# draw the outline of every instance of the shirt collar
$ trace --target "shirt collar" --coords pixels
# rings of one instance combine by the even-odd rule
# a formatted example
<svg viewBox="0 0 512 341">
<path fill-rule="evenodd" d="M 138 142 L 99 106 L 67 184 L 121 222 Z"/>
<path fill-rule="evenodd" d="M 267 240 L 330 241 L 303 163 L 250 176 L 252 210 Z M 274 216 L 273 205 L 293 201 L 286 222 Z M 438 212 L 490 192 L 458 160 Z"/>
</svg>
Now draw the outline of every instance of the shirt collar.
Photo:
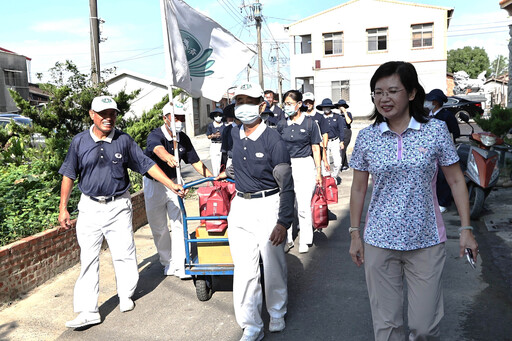
<svg viewBox="0 0 512 341">
<path fill-rule="evenodd" d="M 164 123 L 161 127 L 161 129 L 163 133 L 165 138 L 169 141 L 173 141 L 173 138 L 169 133 L 165 124 Z M 176 135 L 178 135 L 177 142 L 179 142 L 179 134 Z"/>
<path fill-rule="evenodd" d="M 298 119 L 297 121 L 292 121 L 292 120 L 289 116 L 287 119 L 287 125 L 289 126 L 293 124 L 301 125 L 303 122 L 305 118 L 305 115 L 301 115 Z"/>
<path fill-rule="evenodd" d="M 422 124 L 415 120 L 415 118 L 411 116 L 410 121 L 408 126 L 405 130 L 404 132 L 408 129 L 420 130 Z M 385 122 L 381 122 L 378 127 L 379 127 L 380 133 L 382 134 L 388 131 L 390 131 L 388 124 L 384 121 Z"/>
<path fill-rule="evenodd" d="M 115 133 L 115 128 L 111 130 L 111 131 L 108 136 L 104 139 L 101 139 L 96 136 L 93 131 L 94 125 L 91 125 L 89 131 L 92 138 L 95 143 L 103 141 L 109 143 L 111 143 Z"/>
<path fill-rule="evenodd" d="M 256 129 L 251 135 L 247 136 L 246 136 L 245 132 L 244 125 L 241 126 L 240 131 L 240 139 L 246 138 L 246 137 L 253 141 L 256 141 L 262 134 L 266 128 L 267 127 L 265 123 L 263 122 L 261 122 Z"/>
<path fill-rule="evenodd" d="M 440 108 L 436 111 L 434 112 L 430 111 L 429 115 L 430 117 L 434 117 L 440 110 L 441 112 L 442 107 Z"/>
</svg>

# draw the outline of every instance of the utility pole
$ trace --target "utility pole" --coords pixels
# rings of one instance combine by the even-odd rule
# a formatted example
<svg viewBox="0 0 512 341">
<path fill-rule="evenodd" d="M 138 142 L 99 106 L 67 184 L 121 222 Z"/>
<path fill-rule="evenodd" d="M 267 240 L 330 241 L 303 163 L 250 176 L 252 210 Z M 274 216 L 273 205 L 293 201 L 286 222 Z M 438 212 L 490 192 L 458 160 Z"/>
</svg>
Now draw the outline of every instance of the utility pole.
<svg viewBox="0 0 512 341">
<path fill-rule="evenodd" d="M 91 79 L 93 84 L 97 85 L 100 80 L 100 69 L 99 46 L 99 22 L 97 12 L 97 0 L 89 0 L 90 4 L 90 32 L 91 54 Z"/>
<path fill-rule="evenodd" d="M 262 19 L 261 12 L 261 5 L 258 0 L 255 1 L 257 2 L 253 4 L 253 8 L 254 18 L 256 22 L 257 38 L 258 65 L 259 71 L 259 80 L 260 86 L 264 89 L 263 66 L 262 52 L 261 31 L 261 23 Z"/>
<path fill-rule="evenodd" d="M 278 82 L 278 86 L 279 104 L 283 103 L 282 102 L 282 76 L 280 72 L 280 66 L 279 47 L 280 49 L 278 42 L 276 45 L 276 56 L 277 66 Z"/>
</svg>

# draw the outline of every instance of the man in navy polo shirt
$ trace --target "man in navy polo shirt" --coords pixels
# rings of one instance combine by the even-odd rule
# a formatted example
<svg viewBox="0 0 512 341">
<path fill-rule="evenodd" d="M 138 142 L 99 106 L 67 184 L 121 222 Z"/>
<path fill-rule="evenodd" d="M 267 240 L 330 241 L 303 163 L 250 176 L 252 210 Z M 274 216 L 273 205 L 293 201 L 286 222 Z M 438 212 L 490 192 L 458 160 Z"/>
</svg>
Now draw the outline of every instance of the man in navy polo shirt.
<svg viewBox="0 0 512 341">
<path fill-rule="evenodd" d="M 330 99 L 326 97 L 321 104 L 316 107 L 318 110 L 323 111 L 323 116 L 327 123 L 328 129 L 328 142 L 327 147 L 328 155 L 332 156 L 333 162 L 330 172 L 325 168 L 324 175 L 329 174 L 336 179 L 339 185 L 341 179 L 337 176 L 341 168 L 342 160 L 340 150 L 345 148 L 344 143 L 344 137 L 345 121 L 338 114 L 334 114 L 332 110 L 335 107 Z M 326 163 L 330 163 L 329 158 Z"/>
<path fill-rule="evenodd" d="M 185 250 L 183 230 L 182 213 L 179 204 L 177 195 L 148 174 L 143 177 L 146 213 L 161 263 L 164 267 L 164 275 L 173 275 L 182 279 L 191 278 L 185 274 L 184 266 L 185 260 Z M 167 176 L 175 181 L 177 174 L 176 170 L 181 160 L 188 164 L 192 164 L 193 168 L 200 174 L 210 178 L 212 174 L 199 158 L 189 137 L 182 130 L 186 115 L 175 115 L 175 126 L 178 139 L 174 139 L 171 127 L 171 102 L 162 107 L 164 124 L 150 132 L 147 139 L 147 146 L 144 153 L 154 161 L 164 172 Z M 174 143 L 176 143 L 179 155 L 179 160 L 175 159 L 175 148 Z M 168 218 L 172 229 L 172 242 L 168 226 Z"/>
<path fill-rule="evenodd" d="M 59 222 L 61 227 L 67 229 L 71 227 L 70 217 L 67 206 L 74 182 L 78 177 L 78 186 L 82 193 L 78 207 L 79 213 L 76 225 L 77 239 L 81 249 L 80 253 L 81 271 L 74 288 L 74 311 L 80 313 L 74 320 L 66 322 L 66 327 L 75 328 L 100 323 L 101 319 L 98 309 L 99 283 L 99 256 L 103 239 L 106 238 L 112 257 L 121 312 L 131 311 L 135 306 L 131 298 L 135 290 L 139 278 L 132 224 L 132 207 L 129 189 L 130 184 L 127 167 L 142 174 L 148 173 L 178 195 L 183 196 L 185 192 L 182 186 L 173 183 L 151 159 L 146 156 L 132 138 L 114 127 L 118 111 L 116 102 L 110 96 L 100 96 L 93 99 L 89 113 L 93 123 L 91 128 L 75 136 L 72 141 L 65 159 L 59 171 L 62 176 Z"/>
<path fill-rule="evenodd" d="M 263 261 L 266 306 L 270 317 L 269 331 L 278 332 L 285 328 L 284 316 L 287 310 L 287 269 L 284 248 L 287 232 L 293 220 L 293 210 L 295 198 L 292 178 L 290 158 L 286 145 L 277 131 L 269 128 L 262 121 L 260 114 L 266 108 L 262 89 L 258 84 L 244 83 L 235 90 L 235 116 L 242 122 L 242 126 L 232 128 L 233 147 L 232 152 L 232 166 L 225 172 L 235 180 L 237 193 L 232 202 L 228 219 L 228 230 L 230 249 L 234 264 L 233 296 L 235 315 L 238 323 L 244 330 L 241 340 L 260 340 L 264 337 L 263 322 L 261 317 L 262 295 L 259 261 Z M 224 172 L 219 178 L 225 177 Z"/>
<path fill-rule="evenodd" d="M 277 127 L 277 123 L 281 120 L 286 118 L 282 109 L 274 103 L 277 103 L 276 98 L 276 94 L 271 90 L 266 90 L 264 91 L 264 95 L 265 101 L 269 102 L 268 103 L 268 108 L 266 108 L 274 114 L 269 116 L 267 119 L 267 125 L 273 128 Z"/>
</svg>

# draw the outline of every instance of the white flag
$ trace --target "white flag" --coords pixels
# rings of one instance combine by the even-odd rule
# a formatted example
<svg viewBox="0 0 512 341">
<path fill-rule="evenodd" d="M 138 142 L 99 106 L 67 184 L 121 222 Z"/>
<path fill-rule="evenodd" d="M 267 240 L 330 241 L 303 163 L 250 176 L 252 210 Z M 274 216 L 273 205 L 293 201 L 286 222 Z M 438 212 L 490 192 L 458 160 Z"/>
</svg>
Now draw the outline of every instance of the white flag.
<svg viewBox="0 0 512 341">
<path fill-rule="evenodd" d="M 181 0 L 163 0 L 165 12 L 164 40 L 168 39 L 165 45 L 169 50 L 170 61 L 168 78 L 172 81 L 171 85 L 179 87 L 186 91 L 194 97 L 205 97 L 219 102 L 223 95 L 236 79 L 237 75 L 246 67 L 250 60 L 256 53 L 213 20 L 200 13 Z"/>
</svg>

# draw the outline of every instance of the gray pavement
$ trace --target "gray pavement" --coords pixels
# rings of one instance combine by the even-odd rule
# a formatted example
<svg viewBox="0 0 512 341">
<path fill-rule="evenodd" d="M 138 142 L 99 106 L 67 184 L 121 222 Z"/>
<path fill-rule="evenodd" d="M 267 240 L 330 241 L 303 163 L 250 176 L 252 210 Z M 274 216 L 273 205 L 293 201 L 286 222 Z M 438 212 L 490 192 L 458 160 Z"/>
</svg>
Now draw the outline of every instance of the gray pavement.
<svg viewBox="0 0 512 341">
<path fill-rule="evenodd" d="M 96 340 L 100 339 L 147 340 L 238 340 L 242 332 L 235 321 L 232 303 L 231 276 L 215 277 L 214 287 L 216 291 L 209 301 L 201 302 L 197 299 L 192 281 L 163 276 L 149 228 L 145 226 L 135 233 L 140 274 L 139 284 L 134 297 L 136 306 L 133 311 L 125 313 L 119 311 L 113 270 L 108 250 L 102 252 L 100 271 L 100 312 L 103 320 L 101 324 L 82 330 L 69 330 L 64 327 L 65 321 L 74 318 L 72 303 L 73 286 L 79 272 L 79 265 L 75 266 L 31 292 L 25 297 L 0 311 L 0 340 Z M 265 340 L 373 340 L 370 310 L 363 268 L 358 268 L 351 262 L 348 251 L 350 241 L 347 229 L 349 225 L 349 210 L 348 203 L 352 174 L 350 170 L 341 173 L 343 182 L 339 187 L 339 203 L 330 206 L 331 220 L 328 228 L 314 234 L 314 244 L 309 253 L 299 254 L 296 246 L 287 255 L 288 267 L 289 299 L 286 329 L 280 333 L 268 333 L 268 315 L 264 314 L 266 329 Z M 446 245 L 447 256 L 443 280 L 444 284 L 445 316 L 441 324 L 443 340 L 512 340 L 512 296 L 511 291 L 512 265 L 510 254 L 512 243 L 512 228 L 501 222 L 492 232 L 487 229 L 489 220 L 503 219 L 512 201 L 512 189 L 500 188 L 489 195 L 487 213 L 480 221 L 474 222 L 475 232 L 480 245 L 481 258 L 475 271 L 458 256 L 458 219 L 453 208 L 444 214 L 448 237 Z M 208 159 L 209 142 L 204 135 L 192 140 L 202 160 Z M 191 199 L 186 202 L 188 215 L 197 215 L 197 200 Z M 187 165 L 182 171 L 187 181 L 200 177 Z M 355 122 L 353 139 L 359 130 L 368 122 Z"/>
</svg>

